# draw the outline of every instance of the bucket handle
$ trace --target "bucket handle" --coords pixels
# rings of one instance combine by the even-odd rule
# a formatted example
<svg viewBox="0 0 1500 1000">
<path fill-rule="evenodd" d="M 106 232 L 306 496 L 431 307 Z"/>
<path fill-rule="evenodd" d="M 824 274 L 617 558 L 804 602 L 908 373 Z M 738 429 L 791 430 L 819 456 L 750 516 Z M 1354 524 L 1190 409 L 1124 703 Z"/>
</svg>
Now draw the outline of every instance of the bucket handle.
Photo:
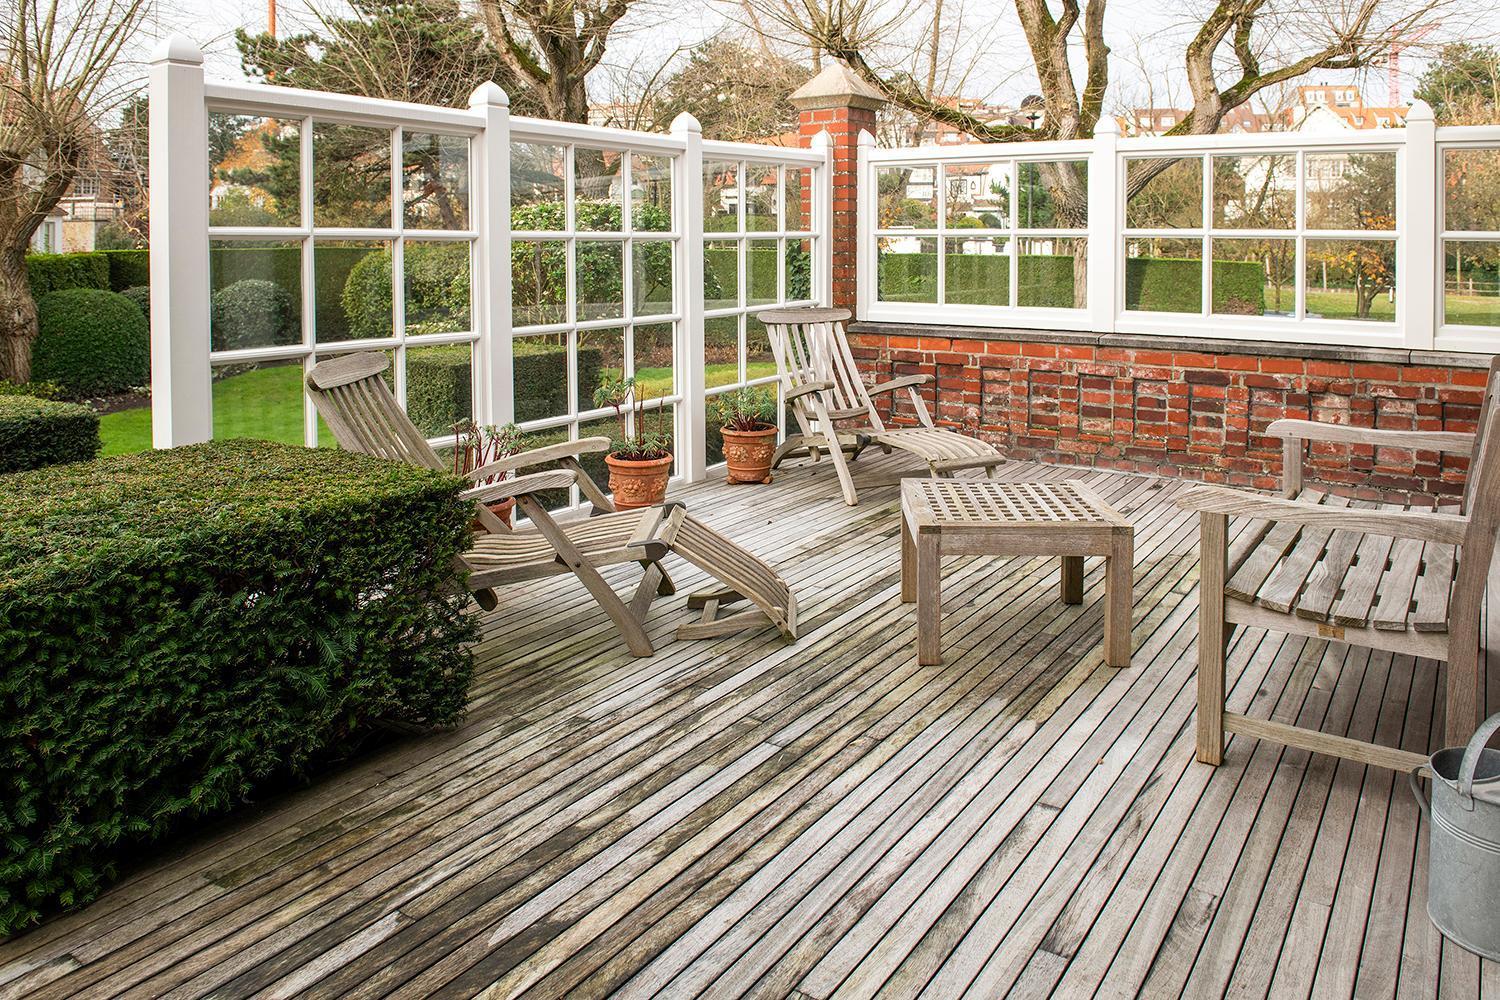
<svg viewBox="0 0 1500 1000">
<path fill-rule="evenodd" d="M 1408 778 L 1411 791 L 1421 811 L 1424 818 L 1431 822 L 1430 806 L 1421 784 L 1422 767 L 1418 767 L 1408 772 Z"/>
<path fill-rule="evenodd" d="M 1500 728 L 1500 713 L 1496 713 L 1481 724 L 1474 734 L 1466 748 L 1460 764 L 1458 779 L 1458 791 L 1463 800 L 1466 808 L 1472 809 L 1472 787 L 1475 773 L 1484 749 Z"/>
</svg>

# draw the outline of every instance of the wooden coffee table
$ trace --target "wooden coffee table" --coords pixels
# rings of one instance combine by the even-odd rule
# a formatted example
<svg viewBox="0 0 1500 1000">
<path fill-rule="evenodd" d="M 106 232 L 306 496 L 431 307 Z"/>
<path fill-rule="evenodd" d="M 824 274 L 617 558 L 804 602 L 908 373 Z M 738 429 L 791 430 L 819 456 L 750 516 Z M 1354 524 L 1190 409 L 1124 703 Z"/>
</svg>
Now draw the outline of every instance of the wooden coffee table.
<svg viewBox="0 0 1500 1000">
<path fill-rule="evenodd" d="M 1061 595 L 1064 603 L 1082 603 L 1084 556 L 1102 556 L 1107 560 L 1104 657 L 1111 667 L 1128 667 L 1131 653 L 1133 526 L 1079 481 L 1016 483 L 984 480 L 906 479 L 901 484 L 902 522 L 901 601 L 918 603 L 918 663 L 940 664 L 941 558 L 946 555 L 1048 556 L 1061 557 Z"/>
</svg>

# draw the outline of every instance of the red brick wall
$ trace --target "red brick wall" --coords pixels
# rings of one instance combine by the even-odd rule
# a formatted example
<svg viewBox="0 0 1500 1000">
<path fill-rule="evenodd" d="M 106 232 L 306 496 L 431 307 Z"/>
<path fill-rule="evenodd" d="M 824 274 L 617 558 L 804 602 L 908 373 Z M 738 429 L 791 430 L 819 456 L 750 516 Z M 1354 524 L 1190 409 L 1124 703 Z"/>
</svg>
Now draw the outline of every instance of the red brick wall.
<svg viewBox="0 0 1500 1000">
<path fill-rule="evenodd" d="M 923 373 L 937 376 L 924 394 L 936 420 L 994 442 L 1009 457 L 1163 474 L 1270 489 L 1280 486 L 1281 443 L 1264 432 L 1271 420 L 1290 417 L 1399 429 L 1473 431 L 1477 420 L 1486 370 L 1455 365 L 1307 359 L 1266 354 L 1108 346 L 1060 334 L 1057 342 L 1011 339 L 967 339 L 924 331 L 918 336 L 865 329 L 850 335 L 856 358 L 868 379 Z M 1453 498 L 1462 492 L 1466 457 L 1314 442 L 1306 464 L 1308 481 L 1333 483 L 1370 497 L 1398 492 L 1423 497 Z M 898 424 L 915 419 L 904 395 L 893 417 Z"/>
<path fill-rule="evenodd" d="M 813 136 L 826 129 L 831 137 L 833 154 L 831 239 L 832 269 L 832 305 L 855 310 L 856 294 L 857 213 L 856 202 L 858 137 L 861 130 L 876 131 L 876 111 L 863 108 L 841 107 L 830 109 L 805 110 L 800 113 L 799 135 L 802 146 L 810 146 Z"/>
</svg>

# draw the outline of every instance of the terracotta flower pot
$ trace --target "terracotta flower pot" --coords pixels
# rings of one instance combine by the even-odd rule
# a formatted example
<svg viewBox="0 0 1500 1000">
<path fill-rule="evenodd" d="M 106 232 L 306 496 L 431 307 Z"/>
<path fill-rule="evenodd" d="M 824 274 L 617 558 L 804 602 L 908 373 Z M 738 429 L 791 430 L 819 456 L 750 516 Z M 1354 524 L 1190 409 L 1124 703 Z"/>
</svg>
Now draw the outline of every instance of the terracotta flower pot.
<svg viewBox="0 0 1500 1000">
<path fill-rule="evenodd" d="M 516 502 L 513 497 L 484 505 L 507 526 L 512 526 L 512 517 Z M 472 528 L 477 531 L 486 531 L 486 526 L 477 516 L 473 521 Z"/>
<path fill-rule="evenodd" d="M 609 484 L 613 497 L 614 506 L 619 510 L 635 509 L 659 504 L 664 501 L 673 458 L 670 454 L 659 459 L 639 460 L 620 459 L 611 453 L 604 457 L 609 470 Z"/>
<path fill-rule="evenodd" d="M 741 431 L 727 428 L 722 429 L 724 455 L 728 470 L 727 483 L 769 483 L 773 480 L 770 471 L 776 444 L 777 427 L 770 424 L 762 424 L 757 430 Z"/>
</svg>

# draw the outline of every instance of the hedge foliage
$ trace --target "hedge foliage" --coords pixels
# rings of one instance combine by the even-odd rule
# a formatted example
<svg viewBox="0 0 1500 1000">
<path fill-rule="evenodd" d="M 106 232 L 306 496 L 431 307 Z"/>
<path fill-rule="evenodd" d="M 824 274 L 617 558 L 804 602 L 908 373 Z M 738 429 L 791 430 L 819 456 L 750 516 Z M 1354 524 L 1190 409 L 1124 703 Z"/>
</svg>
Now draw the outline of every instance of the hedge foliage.
<svg viewBox="0 0 1500 1000">
<path fill-rule="evenodd" d="M 119 292 L 125 297 L 135 303 L 149 322 L 150 314 L 150 290 L 149 285 L 139 285 L 126 288 Z"/>
<path fill-rule="evenodd" d="M 149 377 L 150 352 L 148 323 L 136 304 L 122 295 L 101 289 L 76 288 L 53 292 L 37 301 L 38 335 L 32 346 L 32 378 L 55 383 L 71 398 L 122 393 L 146 384 Z"/>
<path fill-rule="evenodd" d="M 258 279 L 272 282 L 300 302 L 301 278 L 301 248 L 294 245 L 277 246 L 233 245 L 223 244 L 210 248 L 211 287 L 215 292 L 245 279 Z M 351 271 L 365 257 L 380 253 L 380 249 L 363 246 L 319 245 L 316 250 L 316 285 L 314 289 L 314 303 L 318 340 L 325 342 L 350 339 L 350 326 L 343 302 L 343 292 Z"/>
<path fill-rule="evenodd" d="M 300 319 L 300 305 L 285 289 L 270 281 L 248 277 L 214 292 L 211 299 L 211 349 L 217 351 L 296 344 L 301 341 Z"/>
<path fill-rule="evenodd" d="M 33 298 L 37 300 L 53 292 L 76 288 L 110 290 L 110 261 L 108 255 L 102 252 L 87 253 L 39 254 L 27 255 L 26 262 L 28 280 Z"/>
<path fill-rule="evenodd" d="M 142 249 L 102 250 L 108 261 L 110 289 L 117 292 L 122 292 L 132 287 L 150 285 L 150 265 L 149 250 Z"/>
<path fill-rule="evenodd" d="M 0 473 L 11 473 L 64 463 L 86 461 L 94 458 L 100 449 L 99 417 L 92 409 L 82 405 L 46 400 L 24 395 L 0 394 Z"/>
<path fill-rule="evenodd" d="M 10 934 L 53 909 L 81 904 L 98 894 L 116 874 L 118 860 L 145 844 L 245 802 L 258 789 L 353 749 L 376 719 L 426 726 L 453 723 L 464 709 L 473 664 L 465 644 L 474 634 L 452 559 L 468 543 L 471 506 L 456 499 L 458 481 L 444 474 L 342 451 L 243 441 L 225 441 L 15 474 L 0 493 L 0 725 L 0 935 Z"/>
</svg>

